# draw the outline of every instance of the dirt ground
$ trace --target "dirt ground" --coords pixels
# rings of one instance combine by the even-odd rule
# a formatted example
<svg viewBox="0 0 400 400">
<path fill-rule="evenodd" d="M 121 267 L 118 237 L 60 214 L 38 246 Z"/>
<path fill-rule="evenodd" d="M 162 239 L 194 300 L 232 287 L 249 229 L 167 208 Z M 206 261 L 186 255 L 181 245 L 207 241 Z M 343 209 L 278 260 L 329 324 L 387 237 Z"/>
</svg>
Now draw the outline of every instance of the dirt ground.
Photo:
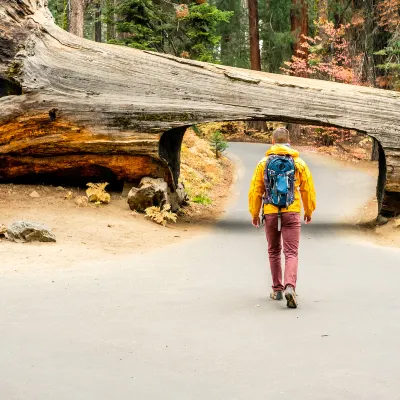
<svg viewBox="0 0 400 400">
<path fill-rule="evenodd" d="M 78 261 L 86 262 L 136 252 L 142 252 L 190 238 L 196 235 L 204 234 L 211 225 L 223 213 L 225 201 L 230 190 L 233 173 L 233 164 L 228 164 L 226 172 L 227 179 L 210 193 L 214 202 L 210 205 L 192 204 L 184 209 L 176 224 L 170 224 L 166 227 L 157 224 L 137 213 L 132 213 L 128 206 L 126 197 L 122 197 L 120 193 L 111 193 L 111 203 L 104 205 L 89 204 L 85 207 L 79 207 L 75 202 L 76 197 L 85 195 L 84 190 L 75 188 L 59 188 L 48 186 L 0 184 L 0 224 L 8 225 L 18 220 L 34 221 L 45 224 L 56 235 L 57 243 L 12 243 L 5 239 L 0 239 L 0 255 L 2 272 L 11 271 L 17 263 L 19 271 L 30 267 L 30 264 L 41 262 L 43 267 L 67 268 Z M 29 196 L 34 190 L 40 197 L 34 198 Z M 72 193 L 72 199 L 65 199 L 68 192 Z M 8 263 L 12 259 L 12 265 Z"/>
<path fill-rule="evenodd" d="M 88 262 L 105 258 L 116 257 L 134 252 L 142 252 L 190 238 L 195 235 L 203 234 L 223 213 L 235 173 L 233 163 L 225 157 L 216 159 L 208 141 L 200 138 L 189 129 L 183 140 L 181 159 L 181 177 L 191 201 L 189 205 L 179 210 L 177 223 L 164 227 L 153 222 L 143 215 L 130 210 L 127 203 L 127 197 L 123 197 L 121 193 L 111 193 L 111 202 L 106 205 L 97 205 L 90 203 L 86 206 L 78 206 L 75 199 L 85 196 L 85 189 L 35 185 L 0 184 L 0 227 L 19 220 L 31 221 L 44 224 L 56 235 L 57 243 L 13 243 L 0 236 L 0 256 L 3 272 L 17 263 L 21 269 L 42 260 L 42 265 L 62 267 L 68 267 L 77 261 Z M 15 261 L 11 265 L 6 261 L 11 260 Z M 197 199 L 201 199 L 201 203 L 193 202 Z M 31 196 L 34 191 L 38 197 Z"/>
<path fill-rule="evenodd" d="M 363 234 L 371 241 L 379 245 L 384 246 L 396 247 L 400 248 L 400 217 L 390 219 L 388 223 L 380 225 L 376 220 L 376 217 L 378 208 L 376 198 L 374 198 L 360 210 L 355 221 L 356 226 L 360 231 Z"/>
</svg>

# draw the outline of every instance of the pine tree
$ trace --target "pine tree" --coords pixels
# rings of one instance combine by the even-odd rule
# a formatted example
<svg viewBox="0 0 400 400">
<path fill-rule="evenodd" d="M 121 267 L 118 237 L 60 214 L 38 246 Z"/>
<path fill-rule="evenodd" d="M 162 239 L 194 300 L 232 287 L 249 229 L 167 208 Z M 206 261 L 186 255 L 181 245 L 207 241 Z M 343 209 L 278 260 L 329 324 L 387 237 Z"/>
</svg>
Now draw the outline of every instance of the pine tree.
<svg viewBox="0 0 400 400">
<path fill-rule="evenodd" d="M 250 49 L 250 57 L 251 69 L 256 70 L 261 70 L 260 48 L 259 31 L 258 1 L 259 0 L 248 0 L 249 24 Z"/>
<path fill-rule="evenodd" d="M 262 69 L 269 72 L 279 73 L 284 61 L 289 60 L 292 55 L 292 51 L 291 47 L 292 39 L 290 21 L 291 0 L 268 0 L 260 4 L 260 25 L 262 45 Z"/>
<path fill-rule="evenodd" d="M 217 7 L 223 11 L 228 11 L 233 14 L 228 22 L 218 25 L 218 35 L 221 36 L 219 60 L 222 64 L 242 68 L 250 68 L 250 49 L 248 37 L 249 25 L 249 21 L 247 13 L 247 8 L 244 7 L 242 0 L 217 0 Z"/>
<path fill-rule="evenodd" d="M 220 23 L 228 22 L 232 13 L 219 10 L 216 6 L 207 3 L 199 4 L 192 3 L 180 5 L 160 0 L 121 0 L 117 6 L 108 10 L 108 15 L 114 13 L 118 15 L 116 23 L 117 38 L 109 42 L 141 49 L 168 53 L 203 61 L 216 61 L 218 57 L 215 53 L 217 47 L 220 42 L 220 37 L 217 33 L 217 28 Z"/>
</svg>

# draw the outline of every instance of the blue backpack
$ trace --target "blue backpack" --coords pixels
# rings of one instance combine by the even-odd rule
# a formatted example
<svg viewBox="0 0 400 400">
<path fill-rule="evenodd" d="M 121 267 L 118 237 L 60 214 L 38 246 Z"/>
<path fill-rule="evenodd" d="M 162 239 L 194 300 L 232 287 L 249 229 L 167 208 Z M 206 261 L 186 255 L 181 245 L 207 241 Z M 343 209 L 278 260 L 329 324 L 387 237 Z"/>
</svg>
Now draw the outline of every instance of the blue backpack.
<svg viewBox="0 0 400 400">
<path fill-rule="evenodd" d="M 264 173 L 265 194 L 264 199 L 264 204 L 272 204 L 278 208 L 278 231 L 281 225 L 280 220 L 281 208 L 287 208 L 294 202 L 295 196 L 295 163 L 293 157 L 286 155 L 272 155 L 268 157 Z"/>
</svg>

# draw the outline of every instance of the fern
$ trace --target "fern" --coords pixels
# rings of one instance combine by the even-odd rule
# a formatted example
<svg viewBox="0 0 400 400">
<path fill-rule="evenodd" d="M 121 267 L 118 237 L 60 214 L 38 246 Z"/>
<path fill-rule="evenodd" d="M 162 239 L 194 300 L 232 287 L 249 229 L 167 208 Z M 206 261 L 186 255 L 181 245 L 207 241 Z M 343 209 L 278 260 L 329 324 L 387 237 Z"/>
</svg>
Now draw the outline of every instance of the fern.
<svg viewBox="0 0 400 400">
<path fill-rule="evenodd" d="M 97 204 L 104 203 L 108 204 L 109 203 L 111 198 L 109 193 L 106 192 L 105 189 L 108 184 L 109 183 L 87 183 L 88 189 L 86 190 L 86 194 L 90 202 L 93 202 Z"/>
<path fill-rule="evenodd" d="M 165 226 L 170 222 L 174 222 L 175 223 L 177 219 L 177 215 L 174 213 L 170 211 L 170 206 L 169 204 L 165 204 L 161 209 L 158 207 L 154 206 L 146 208 L 145 211 L 146 217 L 159 224 Z"/>
</svg>

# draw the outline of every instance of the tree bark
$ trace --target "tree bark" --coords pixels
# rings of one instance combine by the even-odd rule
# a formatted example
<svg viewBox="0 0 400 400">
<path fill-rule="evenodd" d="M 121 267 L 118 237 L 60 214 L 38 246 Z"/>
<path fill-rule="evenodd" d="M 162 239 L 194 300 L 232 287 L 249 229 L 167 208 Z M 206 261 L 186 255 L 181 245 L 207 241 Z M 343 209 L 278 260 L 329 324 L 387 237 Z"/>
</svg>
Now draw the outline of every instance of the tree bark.
<svg viewBox="0 0 400 400">
<path fill-rule="evenodd" d="M 292 0 L 291 17 L 291 31 L 293 35 L 294 41 L 292 46 L 293 54 L 300 58 L 307 59 L 307 49 L 301 46 L 307 41 L 303 36 L 308 36 L 308 5 L 307 0 Z"/>
<path fill-rule="evenodd" d="M 261 132 L 265 132 L 266 130 L 266 124 L 264 120 L 256 120 L 254 121 L 248 121 L 247 124 L 247 128 L 250 130 L 255 130 Z"/>
<path fill-rule="evenodd" d="M 70 4 L 69 27 L 69 32 L 77 36 L 82 37 L 84 36 L 84 16 L 85 4 L 85 0 L 70 0 Z"/>
<path fill-rule="evenodd" d="M 400 211 L 400 96 L 397 92 L 239 69 L 178 58 L 172 56 L 90 41 L 72 35 L 56 26 L 43 0 L 10 0 L 0 4 L 0 181 L 16 181 L 22 178 L 53 175 L 57 177 L 78 174 L 86 177 L 106 170 L 118 180 L 131 181 L 140 180 L 143 176 L 162 177 L 174 187 L 179 176 L 179 158 L 180 140 L 186 127 L 212 121 L 236 121 L 263 120 L 337 127 L 355 130 L 370 135 L 379 141 L 384 156 L 385 173 L 380 167 L 382 184 L 382 212 L 393 214 Z"/>
<path fill-rule="evenodd" d="M 249 26 L 250 48 L 250 53 L 251 69 L 260 71 L 261 69 L 260 45 L 259 40 L 259 31 L 258 8 L 258 0 L 248 0 L 249 20 Z"/>
<path fill-rule="evenodd" d="M 291 142 L 295 144 L 298 143 L 299 140 L 301 135 L 301 125 L 297 124 L 288 124 L 288 129 L 290 134 L 290 138 Z"/>
<path fill-rule="evenodd" d="M 102 14 L 101 3 L 102 2 L 98 1 L 97 2 L 95 5 L 95 41 L 98 42 L 102 42 L 102 19 L 101 21 Z"/>
</svg>

